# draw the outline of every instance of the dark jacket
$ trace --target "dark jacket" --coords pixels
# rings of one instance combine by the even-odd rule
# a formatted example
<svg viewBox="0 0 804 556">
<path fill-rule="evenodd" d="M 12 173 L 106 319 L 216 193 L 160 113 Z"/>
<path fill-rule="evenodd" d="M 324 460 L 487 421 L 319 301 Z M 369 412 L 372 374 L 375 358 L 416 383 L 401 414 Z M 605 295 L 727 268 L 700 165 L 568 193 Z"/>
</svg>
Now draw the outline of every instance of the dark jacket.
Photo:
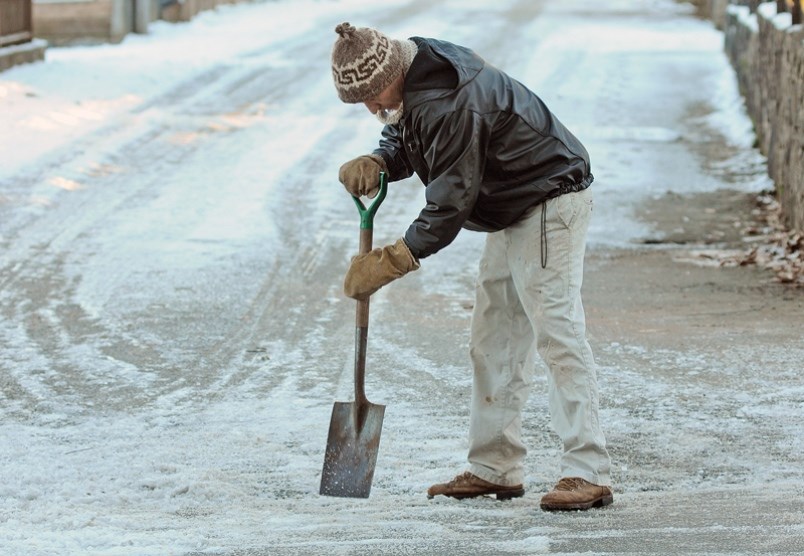
<svg viewBox="0 0 804 556">
<path fill-rule="evenodd" d="M 443 41 L 413 37 L 420 49 L 406 75 L 403 94 L 404 116 L 401 123 L 383 128 L 380 148 L 374 151 L 386 160 L 390 181 L 408 178 L 414 171 L 426 186 L 426 205 L 403 237 L 415 257 L 423 258 L 436 252 L 452 242 L 462 227 L 479 231 L 498 231 L 514 223 L 529 209 L 552 197 L 568 192 L 586 189 L 593 180 L 587 151 L 548 109 L 539 97 L 503 72 L 488 64 L 469 49 Z"/>
</svg>

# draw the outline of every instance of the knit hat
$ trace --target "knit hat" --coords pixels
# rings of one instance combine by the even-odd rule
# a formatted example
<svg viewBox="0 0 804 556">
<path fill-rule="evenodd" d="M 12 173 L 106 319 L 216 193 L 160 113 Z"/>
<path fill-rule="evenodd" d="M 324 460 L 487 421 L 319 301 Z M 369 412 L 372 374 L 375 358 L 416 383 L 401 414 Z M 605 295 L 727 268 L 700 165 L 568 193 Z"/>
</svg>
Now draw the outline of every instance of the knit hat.
<svg viewBox="0 0 804 556">
<path fill-rule="evenodd" d="M 361 103 L 376 97 L 392 83 L 409 65 L 411 45 L 415 53 L 415 44 L 410 41 L 391 40 L 387 36 L 372 28 L 356 28 L 346 22 L 339 25 L 334 29 L 339 36 L 336 40 L 332 52 L 332 71 L 335 85 L 339 98 L 346 103 Z"/>
</svg>

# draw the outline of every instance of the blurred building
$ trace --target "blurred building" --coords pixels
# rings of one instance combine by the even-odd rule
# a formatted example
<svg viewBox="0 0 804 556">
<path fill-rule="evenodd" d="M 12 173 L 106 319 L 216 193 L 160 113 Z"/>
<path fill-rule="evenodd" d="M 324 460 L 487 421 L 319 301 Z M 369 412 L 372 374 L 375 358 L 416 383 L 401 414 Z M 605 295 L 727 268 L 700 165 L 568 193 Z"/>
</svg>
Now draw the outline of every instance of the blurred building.
<svg viewBox="0 0 804 556">
<path fill-rule="evenodd" d="M 0 0 L 0 71 L 15 65 L 43 59 L 46 46 L 46 41 L 34 39 L 32 27 L 32 5 L 31 0 Z"/>
<path fill-rule="evenodd" d="M 201 11 L 214 8 L 218 5 L 236 2 L 238 0 L 33 0 L 33 20 L 36 36 L 42 38 L 55 45 L 82 43 L 119 42 L 129 33 L 146 33 L 150 23 L 159 19 L 171 21 L 188 21 Z"/>
<path fill-rule="evenodd" d="M 15 65 L 44 59 L 47 45 L 114 43 L 119 42 L 129 33 L 146 33 L 151 22 L 162 19 L 173 22 L 188 21 L 201 11 L 212 9 L 222 4 L 236 3 L 241 0 L 0 0 L 0 72 Z"/>
</svg>

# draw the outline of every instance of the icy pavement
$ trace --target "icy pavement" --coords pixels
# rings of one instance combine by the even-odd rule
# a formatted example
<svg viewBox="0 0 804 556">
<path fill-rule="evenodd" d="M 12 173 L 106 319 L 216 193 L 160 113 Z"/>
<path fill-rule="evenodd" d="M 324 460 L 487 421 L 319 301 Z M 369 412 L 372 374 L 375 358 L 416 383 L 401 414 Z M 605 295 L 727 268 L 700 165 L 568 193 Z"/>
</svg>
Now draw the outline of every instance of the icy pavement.
<svg viewBox="0 0 804 556">
<path fill-rule="evenodd" d="M 46 61 L 0 73 L 0 555 L 381 554 L 791 554 L 804 552 L 802 299 L 751 269 L 722 270 L 684 264 L 685 252 L 715 233 L 732 247 L 746 197 L 769 186 L 718 32 L 693 16 L 691 6 L 667 0 L 478 1 L 390 1 L 368 9 L 363 1 L 281 1 L 222 7 L 185 24 L 154 24 L 150 35 L 128 37 L 121 45 L 49 49 Z M 380 127 L 363 108 L 338 103 L 328 68 L 334 25 L 343 21 L 379 27 L 393 37 L 434 36 L 465 44 L 535 89 L 591 150 L 596 196 L 585 289 L 590 335 L 600 366 L 602 417 L 614 461 L 615 504 L 602 511 L 557 516 L 538 511 L 538 498 L 557 480 L 559 445 L 548 426 L 544 377 L 537 372 L 526 416 L 527 495 L 510 503 L 425 499 L 426 487 L 464 469 L 470 377 L 465 348 L 476 261 L 484 236 L 468 232 L 410 276 L 381 291 L 372 302 L 367 394 L 387 407 L 373 491 L 369 500 L 331 499 L 317 495 L 332 402 L 351 400 L 354 306 L 340 291 L 343 271 L 357 246 L 357 214 L 335 178 L 340 163 L 373 148 Z M 412 180 L 393 185 L 377 219 L 376 243 L 396 240 L 421 207 L 421 185 Z"/>
</svg>

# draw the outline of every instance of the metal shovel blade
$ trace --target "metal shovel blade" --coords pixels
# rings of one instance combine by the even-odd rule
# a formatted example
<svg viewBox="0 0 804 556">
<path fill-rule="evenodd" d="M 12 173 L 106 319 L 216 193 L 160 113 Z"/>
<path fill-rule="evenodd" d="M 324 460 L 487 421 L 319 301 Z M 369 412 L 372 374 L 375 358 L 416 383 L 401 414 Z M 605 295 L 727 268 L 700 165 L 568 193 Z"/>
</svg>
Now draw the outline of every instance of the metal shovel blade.
<svg viewBox="0 0 804 556">
<path fill-rule="evenodd" d="M 320 495 L 342 497 L 369 498 L 378 453 L 385 406 L 367 402 L 361 405 L 354 402 L 334 402 L 320 487 Z"/>
</svg>

